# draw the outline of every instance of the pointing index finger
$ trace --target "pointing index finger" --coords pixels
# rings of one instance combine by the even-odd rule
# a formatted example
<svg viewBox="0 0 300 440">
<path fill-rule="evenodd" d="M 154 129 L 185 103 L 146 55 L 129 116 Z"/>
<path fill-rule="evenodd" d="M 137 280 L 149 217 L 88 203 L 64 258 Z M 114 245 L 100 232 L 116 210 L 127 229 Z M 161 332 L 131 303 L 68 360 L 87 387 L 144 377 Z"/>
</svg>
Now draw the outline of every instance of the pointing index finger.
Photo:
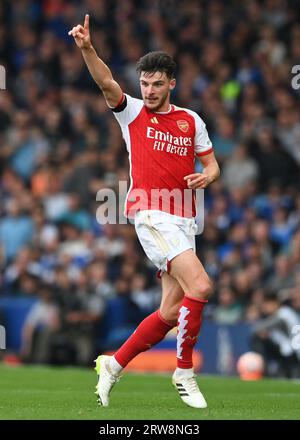
<svg viewBox="0 0 300 440">
<path fill-rule="evenodd" d="M 84 29 L 87 30 L 89 29 L 89 14 L 86 14 L 85 16 L 84 25 Z"/>
</svg>

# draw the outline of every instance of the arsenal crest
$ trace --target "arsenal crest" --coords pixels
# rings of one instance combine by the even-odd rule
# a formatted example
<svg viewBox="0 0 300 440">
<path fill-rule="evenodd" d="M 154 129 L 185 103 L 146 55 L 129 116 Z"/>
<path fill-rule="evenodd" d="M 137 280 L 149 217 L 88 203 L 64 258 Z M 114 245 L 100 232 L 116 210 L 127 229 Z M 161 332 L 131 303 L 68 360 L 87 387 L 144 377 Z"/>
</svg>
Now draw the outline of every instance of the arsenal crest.
<svg viewBox="0 0 300 440">
<path fill-rule="evenodd" d="M 185 133 L 188 132 L 189 128 L 189 123 L 185 120 L 178 120 L 177 123 L 177 127 L 178 125 L 179 129 Z"/>
</svg>

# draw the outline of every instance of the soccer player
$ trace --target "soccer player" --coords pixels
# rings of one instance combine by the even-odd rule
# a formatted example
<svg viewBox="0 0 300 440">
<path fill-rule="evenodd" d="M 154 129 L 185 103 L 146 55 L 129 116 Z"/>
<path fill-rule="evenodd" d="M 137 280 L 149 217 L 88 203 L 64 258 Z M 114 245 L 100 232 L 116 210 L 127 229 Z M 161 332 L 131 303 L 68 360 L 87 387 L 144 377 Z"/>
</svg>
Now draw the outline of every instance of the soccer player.
<svg viewBox="0 0 300 440">
<path fill-rule="evenodd" d="M 195 206 L 194 197 L 184 197 L 198 188 L 205 188 L 218 178 L 220 172 L 204 122 L 195 112 L 170 104 L 170 93 L 174 88 L 176 83 L 174 76 L 176 65 L 172 58 L 164 52 L 151 52 L 142 57 L 137 63 L 142 99 L 137 99 L 123 93 L 118 83 L 114 79 L 109 68 L 98 56 L 91 42 L 89 27 L 89 15 L 85 15 L 84 26 L 78 24 L 69 32 L 82 52 L 83 57 L 91 75 L 102 91 L 108 105 L 120 125 L 129 155 L 131 184 L 125 201 L 125 213 L 129 218 L 133 218 L 137 235 L 146 254 L 157 267 L 162 281 L 162 296 L 160 308 L 142 321 L 135 331 L 113 356 L 99 356 L 96 361 L 96 370 L 99 376 L 96 391 L 101 405 L 108 406 L 110 390 L 120 378 L 120 373 L 135 356 L 160 342 L 173 327 L 177 326 L 177 367 L 172 378 L 172 383 L 177 389 L 182 400 L 188 405 L 195 408 L 204 408 L 208 405 L 199 389 L 193 367 L 192 354 L 200 329 L 203 309 L 212 291 L 212 284 L 195 251 Z M 195 156 L 199 159 L 203 166 L 203 172 L 194 173 Z M 191 203 L 185 202 L 187 198 Z"/>
</svg>

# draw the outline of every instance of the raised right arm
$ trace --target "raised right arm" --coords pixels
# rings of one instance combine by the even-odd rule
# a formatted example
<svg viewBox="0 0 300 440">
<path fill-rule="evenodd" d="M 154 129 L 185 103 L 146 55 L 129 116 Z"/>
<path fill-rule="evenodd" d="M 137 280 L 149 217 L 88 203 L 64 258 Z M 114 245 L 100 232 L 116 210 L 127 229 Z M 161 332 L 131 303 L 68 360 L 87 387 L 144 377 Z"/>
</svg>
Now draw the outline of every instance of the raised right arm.
<svg viewBox="0 0 300 440">
<path fill-rule="evenodd" d="M 89 15 L 85 14 L 84 26 L 80 25 L 75 26 L 68 34 L 73 36 L 78 47 L 81 49 L 83 57 L 90 73 L 97 84 L 102 91 L 109 107 L 115 107 L 120 103 L 123 94 L 119 84 L 115 81 L 109 68 L 98 56 L 91 42 L 89 27 Z"/>
</svg>

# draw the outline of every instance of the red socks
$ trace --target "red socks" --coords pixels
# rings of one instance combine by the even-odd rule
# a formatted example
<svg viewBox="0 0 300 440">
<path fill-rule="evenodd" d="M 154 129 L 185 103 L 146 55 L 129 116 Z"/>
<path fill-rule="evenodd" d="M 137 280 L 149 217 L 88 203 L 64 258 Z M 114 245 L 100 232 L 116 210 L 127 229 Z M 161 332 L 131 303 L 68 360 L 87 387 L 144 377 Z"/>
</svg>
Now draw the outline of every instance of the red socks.
<svg viewBox="0 0 300 440">
<path fill-rule="evenodd" d="M 176 324 L 173 324 L 164 320 L 160 314 L 159 310 L 150 315 L 142 321 L 134 332 L 129 338 L 114 355 L 114 356 L 117 361 L 123 368 L 136 356 L 140 353 L 149 349 L 154 345 L 161 341 L 165 336 Z"/>
<path fill-rule="evenodd" d="M 202 300 L 195 298 L 185 296 L 179 311 L 177 337 L 177 367 L 183 369 L 193 368 L 192 357 L 193 349 L 197 341 L 202 321 L 202 312 L 207 300 Z"/>
<path fill-rule="evenodd" d="M 197 341 L 202 321 L 202 312 L 207 300 L 202 300 L 195 298 L 185 296 L 179 311 L 177 337 L 177 366 L 181 369 L 189 369 L 193 367 L 192 358 L 193 349 Z M 165 336 L 175 325 L 163 319 L 158 310 L 150 315 L 142 321 L 134 332 L 129 338 L 114 355 L 115 359 L 123 368 L 136 356 L 140 353 L 149 349 L 162 340 Z"/>
</svg>

